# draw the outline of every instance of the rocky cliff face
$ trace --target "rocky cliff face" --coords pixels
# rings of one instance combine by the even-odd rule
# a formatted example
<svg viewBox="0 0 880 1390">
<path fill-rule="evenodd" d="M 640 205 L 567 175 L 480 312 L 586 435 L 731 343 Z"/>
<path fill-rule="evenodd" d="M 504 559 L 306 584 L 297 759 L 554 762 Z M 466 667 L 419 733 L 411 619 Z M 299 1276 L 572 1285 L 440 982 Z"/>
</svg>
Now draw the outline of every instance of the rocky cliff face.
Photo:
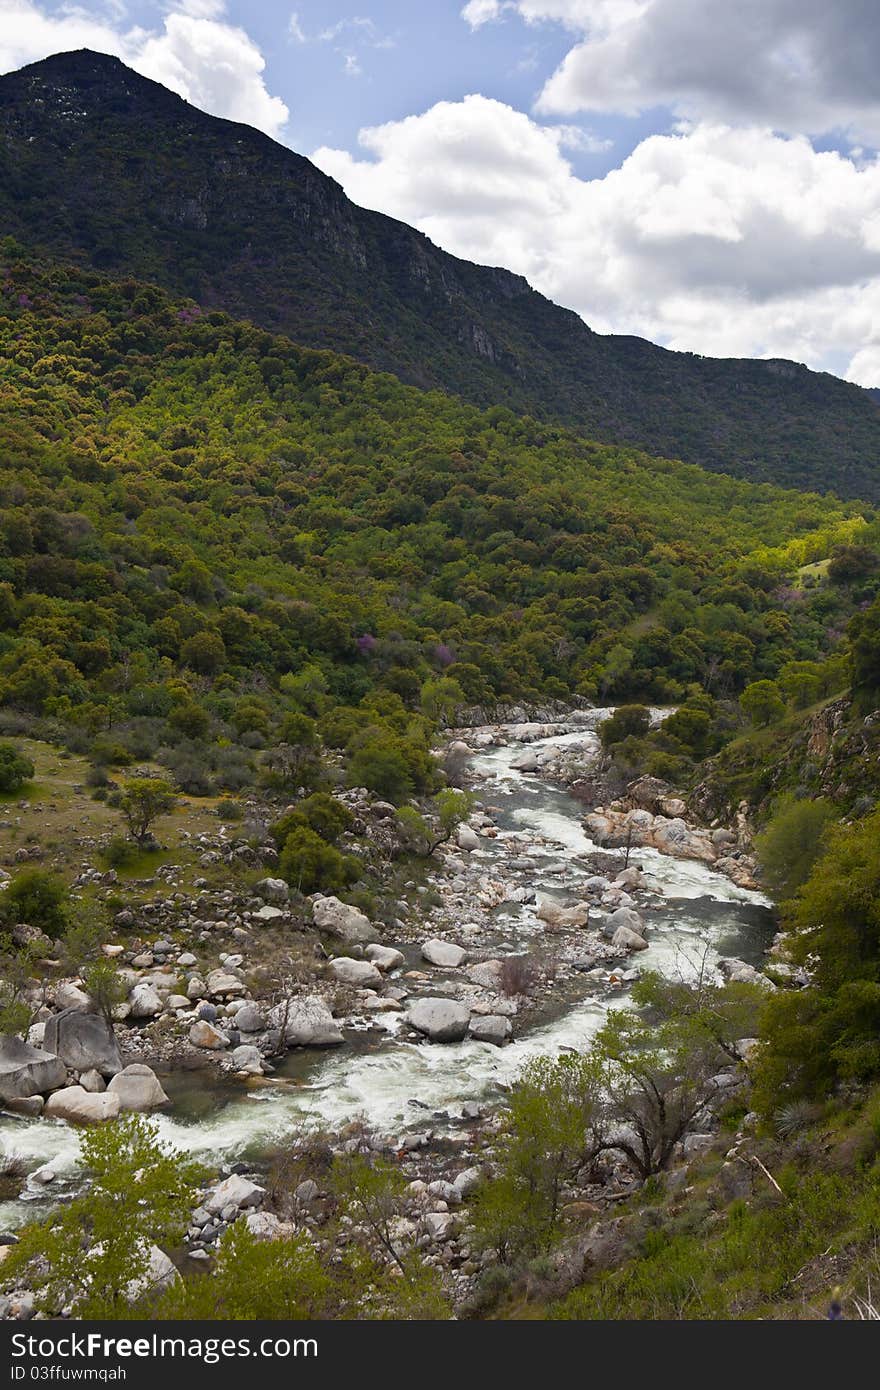
<svg viewBox="0 0 880 1390">
<path fill-rule="evenodd" d="M 637 338 L 596 335 L 573 313 L 552 304 L 507 270 L 477 266 L 448 255 L 407 225 L 351 204 L 340 186 L 296 153 L 248 127 L 210 117 L 112 58 L 86 51 L 62 54 L 0 78 L 0 228 L 29 246 L 157 283 L 310 345 L 343 351 L 412 383 L 578 425 L 594 438 L 633 444 L 722 471 L 858 496 L 880 496 L 880 409 L 871 393 L 793 363 L 713 360 L 667 351 Z"/>
</svg>

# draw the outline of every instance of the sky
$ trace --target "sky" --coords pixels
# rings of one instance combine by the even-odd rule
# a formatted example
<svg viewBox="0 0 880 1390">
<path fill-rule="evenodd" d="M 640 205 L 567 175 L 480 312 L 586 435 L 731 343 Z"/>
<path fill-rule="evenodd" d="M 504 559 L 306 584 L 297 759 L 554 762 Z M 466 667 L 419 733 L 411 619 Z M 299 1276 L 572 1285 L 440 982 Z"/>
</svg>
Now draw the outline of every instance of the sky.
<svg viewBox="0 0 880 1390">
<path fill-rule="evenodd" d="M 455 255 L 513 270 L 599 331 L 637 334 L 672 348 L 715 356 L 787 357 L 880 388 L 880 5 L 876 0 L 360 0 L 80 0 L 0 0 L 0 72 L 70 48 L 89 47 L 114 54 L 210 113 L 248 123 L 309 157 L 357 202 L 410 222 Z"/>
</svg>

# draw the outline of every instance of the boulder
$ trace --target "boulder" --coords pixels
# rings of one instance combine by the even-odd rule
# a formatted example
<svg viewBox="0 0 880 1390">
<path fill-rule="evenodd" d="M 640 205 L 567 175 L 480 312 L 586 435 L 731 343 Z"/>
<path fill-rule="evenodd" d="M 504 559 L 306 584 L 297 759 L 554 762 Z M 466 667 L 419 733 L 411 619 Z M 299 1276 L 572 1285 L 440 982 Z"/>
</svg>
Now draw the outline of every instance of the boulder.
<svg viewBox="0 0 880 1390">
<path fill-rule="evenodd" d="M 283 909 L 277 906 L 270 904 L 265 904 L 253 914 L 255 920 L 264 923 L 276 921 L 284 917 L 285 913 Z"/>
<path fill-rule="evenodd" d="M 96 1069 L 91 1069 L 80 1074 L 79 1083 L 84 1090 L 93 1093 L 101 1093 L 107 1090 L 107 1084 L 101 1072 Z"/>
<path fill-rule="evenodd" d="M 62 981 L 55 989 L 55 1005 L 60 1010 L 74 1009 L 81 1010 L 89 1010 L 91 1001 L 88 994 L 71 981 Z"/>
<path fill-rule="evenodd" d="M 0 1102 L 35 1096 L 63 1085 L 66 1079 L 66 1067 L 60 1058 L 45 1050 L 35 1048 L 21 1039 L 11 1035 L 1 1035 L 0 1040 Z"/>
<path fill-rule="evenodd" d="M 480 838 L 474 829 L 470 826 L 466 824 L 462 824 L 458 828 L 456 836 L 457 844 L 460 849 L 469 853 L 480 848 Z"/>
<path fill-rule="evenodd" d="M 547 925 L 555 928 L 562 927 L 587 927 L 589 920 L 589 903 L 581 902 L 567 908 L 563 907 L 553 899 L 545 898 L 540 900 L 535 915 Z"/>
<path fill-rule="evenodd" d="M 616 932 L 622 927 L 642 938 L 645 930 L 642 917 L 635 909 L 627 907 L 620 907 L 613 911 L 602 925 L 603 935 L 612 940 Z"/>
<path fill-rule="evenodd" d="M 119 1115 L 121 1108 L 120 1097 L 107 1091 L 100 1093 L 90 1093 L 81 1086 L 75 1085 L 55 1091 L 48 1097 L 43 1110 L 43 1116 L 63 1119 L 73 1123 L 97 1123 L 112 1119 Z"/>
<path fill-rule="evenodd" d="M 285 1007 L 283 1003 L 275 1006 L 269 1016 L 270 1026 L 279 1029 L 285 1023 L 285 1042 L 291 1046 L 330 1046 L 340 1044 L 345 1040 L 326 1003 L 317 996 L 295 997 L 289 1001 L 285 1021 Z"/>
<path fill-rule="evenodd" d="M 330 961 L 329 965 L 332 974 L 341 983 L 356 987 L 376 988 L 382 985 L 382 976 L 376 965 L 369 961 L 345 957 L 339 957 Z"/>
<path fill-rule="evenodd" d="M 213 997 L 221 997 L 244 994 L 245 988 L 244 982 L 224 968 L 220 968 L 210 971 L 206 980 L 207 992 Z"/>
<path fill-rule="evenodd" d="M 115 1075 L 111 1080 L 107 1088 L 109 1093 L 119 1097 L 121 1111 L 144 1113 L 169 1104 L 169 1100 L 153 1070 L 144 1064 L 131 1064 Z"/>
<path fill-rule="evenodd" d="M 464 948 L 454 943 L 438 939 L 431 939 L 423 943 L 421 950 L 422 957 L 427 961 L 435 966 L 447 968 L 455 968 L 463 964 L 467 958 L 467 953 Z"/>
<path fill-rule="evenodd" d="M 24 1115 L 33 1118 L 41 1115 L 44 1105 L 44 1100 L 41 1094 L 29 1097 L 12 1098 L 3 1102 L 5 1109 L 12 1113 Z"/>
<path fill-rule="evenodd" d="M 410 1005 L 405 1016 L 408 1023 L 432 1042 L 453 1042 L 462 1040 L 467 1034 L 470 1018 L 470 1011 L 463 1005 L 453 1000 L 438 998 L 424 998 L 415 1001 Z"/>
<path fill-rule="evenodd" d="M 235 1026 L 241 1033 L 254 1033 L 263 1031 L 269 1026 L 266 1012 L 260 1005 L 247 1001 L 235 1012 Z"/>
<path fill-rule="evenodd" d="M 512 1026 L 509 1018 L 496 1014 L 480 1016 L 473 1016 L 470 1021 L 469 1030 L 471 1036 L 478 1041 L 500 1046 L 510 1038 L 512 1033 Z"/>
<path fill-rule="evenodd" d="M 200 1019 L 193 1024 L 189 1032 L 189 1040 L 194 1046 L 209 1050 L 218 1050 L 224 1048 L 228 1045 L 228 1038 L 211 1023 Z"/>
<path fill-rule="evenodd" d="M 721 959 L 718 964 L 719 971 L 726 979 L 738 983 L 753 984 L 769 991 L 775 990 L 775 986 L 768 977 L 746 962 L 736 958 L 730 957 Z"/>
<path fill-rule="evenodd" d="M 137 1279 L 130 1281 L 125 1290 L 125 1297 L 128 1302 L 134 1302 L 148 1294 L 158 1294 L 166 1290 L 172 1285 L 180 1281 L 181 1277 L 170 1257 L 158 1247 L 153 1244 L 150 1248 L 148 1268 Z"/>
<path fill-rule="evenodd" d="M 453 1181 L 463 1199 L 473 1194 L 479 1186 L 482 1180 L 482 1170 L 475 1166 L 464 1170 L 455 1177 Z"/>
<path fill-rule="evenodd" d="M 617 927 L 611 939 L 612 949 L 622 951 L 640 951 L 648 948 L 648 942 L 639 934 L 625 925 Z"/>
<path fill-rule="evenodd" d="M 468 980 L 479 987 L 495 992 L 499 989 L 503 973 L 503 966 L 501 960 L 493 959 L 478 963 L 468 968 L 465 973 Z"/>
<path fill-rule="evenodd" d="M 261 897 L 266 903 L 285 904 L 289 901 L 290 891 L 288 884 L 282 879 L 267 877 L 256 883 L 254 890 L 257 896 Z"/>
<path fill-rule="evenodd" d="M 93 1069 L 108 1077 L 120 1072 L 123 1064 L 117 1041 L 112 1027 L 101 1015 L 83 1012 L 75 1008 L 69 1008 L 47 1019 L 43 1041 L 44 1049 L 60 1058 L 69 1069 L 82 1073 Z"/>
<path fill-rule="evenodd" d="M 376 941 L 378 933 L 369 920 L 359 909 L 344 903 L 334 896 L 328 896 L 313 901 L 313 916 L 316 926 L 350 945 L 358 944 L 365 945 Z"/>
<path fill-rule="evenodd" d="M 455 1224 L 455 1219 L 449 1212 L 428 1212 L 421 1220 L 426 1233 L 432 1242 L 440 1243 L 450 1238 L 453 1232 Z"/>
<path fill-rule="evenodd" d="M 129 996 L 130 1016 L 135 1019 L 153 1017 L 162 1011 L 163 1007 L 162 1001 L 154 986 L 145 982 L 141 982 L 134 986 Z"/>
<path fill-rule="evenodd" d="M 218 1215 L 227 1207 L 232 1206 L 240 1210 L 258 1207 L 265 1195 L 265 1189 L 239 1174 L 233 1174 L 216 1185 L 201 1204 L 212 1215 Z"/>
<path fill-rule="evenodd" d="M 381 972 L 387 972 L 396 969 L 405 964 L 405 958 L 402 952 L 394 948 L 377 944 L 371 944 L 366 947 L 364 952 L 366 959 L 372 962 Z"/>
</svg>

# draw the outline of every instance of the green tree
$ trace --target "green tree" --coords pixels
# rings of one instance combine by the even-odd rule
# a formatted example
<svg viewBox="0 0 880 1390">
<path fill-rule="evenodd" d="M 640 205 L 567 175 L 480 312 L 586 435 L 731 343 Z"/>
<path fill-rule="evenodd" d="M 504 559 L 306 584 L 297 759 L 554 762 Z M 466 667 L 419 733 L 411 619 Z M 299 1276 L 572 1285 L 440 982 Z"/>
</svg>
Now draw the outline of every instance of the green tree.
<svg viewBox="0 0 880 1390">
<path fill-rule="evenodd" d="M 360 865 L 354 857 L 345 855 L 307 826 L 299 825 L 288 835 L 280 857 L 279 866 L 282 877 L 296 890 L 307 895 L 317 891 L 335 894 L 355 882 L 360 875 Z"/>
<path fill-rule="evenodd" d="M 777 682 L 763 678 L 746 686 L 740 697 L 740 704 L 744 714 L 757 727 L 765 727 L 780 720 L 785 712 L 785 706 Z"/>
<path fill-rule="evenodd" d="M 184 1234 L 202 1175 L 198 1166 L 178 1154 L 159 1137 L 157 1122 L 141 1115 L 130 1115 L 83 1133 L 80 1142 L 82 1164 L 91 1177 L 86 1189 L 70 1203 L 57 1207 L 44 1222 L 24 1227 L 4 1266 L 4 1278 L 21 1277 L 36 1293 L 38 1307 L 51 1314 L 70 1306 L 77 1318 L 103 1320 L 132 1317 L 132 1306 L 148 1294 L 151 1250 L 154 1244 L 174 1246 Z"/>
<path fill-rule="evenodd" d="M 61 936 L 67 928 L 69 917 L 69 894 L 64 881 L 57 875 L 41 868 L 27 867 L 16 873 L 9 883 L 0 901 L 0 911 L 4 921 L 11 925 L 20 922 L 39 928 L 51 936 Z"/>
<path fill-rule="evenodd" d="M 755 837 L 755 844 L 764 882 L 777 897 L 788 898 L 806 881 L 821 849 L 823 835 L 835 817 L 835 808 L 825 798 L 799 799 L 789 794 L 778 799 L 763 831 Z"/>
<path fill-rule="evenodd" d="M 622 705 L 607 719 L 600 724 L 598 731 L 603 747 L 607 749 L 631 737 L 642 737 L 648 732 L 650 725 L 650 712 L 642 705 Z"/>
<path fill-rule="evenodd" d="M 228 1228 L 217 1245 L 215 1259 L 209 1275 L 191 1277 L 173 1284 L 153 1310 L 157 1318 L 218 1321 L 257 1320 L 287 1321 L 319 1319 L 326 1315 L 335 1290 L 334 1277 L 322 1264 L 313 1242 L 304 1234 L 276 1240 L 260 1240 L 251 1233 L 242 1220 Z"/>
<path fill-rule="evenodd" d="M 171 785 L 163 778 L 131 778 L 125 785 L 118 805 L 132 839 L 140 845 L 150 840 L 153 824 L 163 815 L 171 811 L 176 801 Z"/>
<path fill-rule="evenodd" d="M 413 782 L 407 756 L 401 741 L 388 734 L 376 733 L 365 740 L 350 759 L 347 776 L 348 785 L 354 787 L 362 786 L 395 804 L 402 802 L 413 791 Z"/>
</svg>

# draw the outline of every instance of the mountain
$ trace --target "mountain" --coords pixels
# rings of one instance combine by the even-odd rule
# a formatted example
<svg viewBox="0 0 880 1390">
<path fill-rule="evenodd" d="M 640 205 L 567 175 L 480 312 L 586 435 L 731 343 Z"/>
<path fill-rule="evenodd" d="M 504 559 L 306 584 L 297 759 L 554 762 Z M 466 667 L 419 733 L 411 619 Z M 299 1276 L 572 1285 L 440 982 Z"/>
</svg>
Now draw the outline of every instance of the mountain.
<svg viewBox="0 0 880 1390">
<path fill-rule="evenodd" d="M 629 444 L 751 479 L 880 500 L 880 406 L 861 388 L 791 362 L 714 359 L 667 351 L 639 338 L 597 335 L 574 313 L 555 305 L 507 270 L 477 266 L 447 254 L 404 223 L 353 205 L 339 186 L 304 158 L 250 128 L 206 115 L 111 57 L 85 50 L 52 57 L 0 78 L 0 229 L 25 244 L 111 272 L 148 280 L 308 345 L 333 348 L 411 383 L 574 425 L 595 439 Z"/>
</svg>

